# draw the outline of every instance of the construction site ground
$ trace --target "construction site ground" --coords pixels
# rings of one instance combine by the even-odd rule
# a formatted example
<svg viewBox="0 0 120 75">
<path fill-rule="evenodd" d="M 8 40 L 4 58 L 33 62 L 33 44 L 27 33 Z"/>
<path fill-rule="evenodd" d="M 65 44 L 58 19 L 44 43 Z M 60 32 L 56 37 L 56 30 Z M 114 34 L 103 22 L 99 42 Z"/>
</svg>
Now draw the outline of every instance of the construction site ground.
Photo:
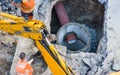
<svg viewBox="0 0 120 75">
<path fill-rule="evenodd" d="M 119 0 L 71 0 L 66 0 L 63 2 L 71 22 L 84 23 L 89 27 L 93 29 L 95 29 L 95 32 L 97 40 L 96 45 L 92 44 L 96 47 L 91 49 L 97 50 L 94 52 L 76 52 L 78 53 L 66 52 L 68 51 L 66 47 L 55 44 L 55 48 L 60 52 L 60 54 L 63 58 L 72 68 L 76 75 L 109 75 L 110 73 L 120 71 L 120 45 L 119 46 L 120 40 L 120 34 L 119 30 L 120 28 L 119 24 L 120 15 L 119 17 L 120 10 L 119 6 L 120 6 Z M 26 53 L 28 57 L 38 51 L 33 42 L 33 40 L 20 37 L 14 35 L 10 35 L 7 33 L 1 31 L 0 34 L 0 75 L 15 75 L 15 68 L 16 64 L 19 59 L 18 55 L 19 55 L 20 52 L 24 52 Z M 53 7 L 58 1 L 59 0 L 35 0 L 36 4 L 36 7 L 34 11 L 34 19 L 40 20 L 43 21 L 48 28 L 49 32 L 50 32 L 55 35 L 56 35 L 58 30 L 60 27 L 60 26 L 57 19 L 56 18 Z M 43 59 L 39 58 L 37 59 L 36 59 L 32 65 L 34 70 L 34 75 L 50 75 L 52 74 L 46 64 Z M 20 9 L 19 11 L 17 10 L 16 14 L 20 14 Z M 40 10 L 39 5 L 41 5 L 41 9 Z M 54 36 L 54 37 L 56 41 L 56 36 Z M 38 12 L 38 7 L 39 9 L 39 15 Z M 59 26 L 54 26 L 57 24 Z M 89 5 L 89 9 L 88 7 L 87 5 Z M 84 3 L 86 4 L 81 4 Z M 52 29 L 50 28 L 53 27 Z M 93 31 L 94 33 L 94 30 L 92 30 Z"/>
</svg>

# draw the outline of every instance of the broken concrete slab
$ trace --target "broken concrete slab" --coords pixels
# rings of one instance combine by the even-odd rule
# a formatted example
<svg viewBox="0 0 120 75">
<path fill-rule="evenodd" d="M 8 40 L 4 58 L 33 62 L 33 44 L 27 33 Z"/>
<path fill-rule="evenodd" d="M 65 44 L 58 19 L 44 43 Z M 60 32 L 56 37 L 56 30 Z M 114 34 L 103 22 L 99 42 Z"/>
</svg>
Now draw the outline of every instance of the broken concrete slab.
<svg viewBox="0 0 120 75">
<path fill-rule="evenodd" d="M 107 19 L 107 31 L 108 43 L 107 41 L 108 50 L 114 50 L 112 51 L 116 50 L 120 50 L 120 45 L 118 45 L 120 42 L 119 37 L 120 39 L 120 34 L 119 30 L 120 28 L 119 24 L 120 20 L 119 22 L 120 16 L 118 16 L 120 11 L 119 5 L 120 6 L 118 1 L 120 0 L 116 0 L 112 1 L 114 0 L 109 0 L 108 2 L 108 6 Z"/>
<path fill-rule="evenodd" d="M 87 75 L 95 75 L 98 70 L 98 66 L 93 66 L 90 71 L 88 71 Z"/>
<path fill-rule="evenodd" d="M 112 53 L 114 53 L 114 57 L 112 63 L 113 63 L 111 67 L 113 69 L 111 70 L 118 71 L 120 70 L 120 69 L 119 65 L 120 67 L 120 57 L 119 59 L 120 55 L 119 52 L 120 54 L 120 50 L 117 50 Z"/>
<path fill-rule="evenodd" d="M 33 45 L 33 41 L 30 39 L 25 38 L 21 37 L 18 39 L 18 41 L 17 45 L 16 50 L 13 61 L 10 72 L 11 75 L 16 75 L 16 71 L 15 68 L 17 63 L 19 59 L 19 55 L 21 52 L 25 52 L 27 56 L 33 54 L 37 52 L 37 51 L 32 49 Z"/>
<path fill-rule="evenodd" d="M 100 67 L 99 66 L 95 74 L 96 75 L 102 75 L 103 69 Z"/>
<path fill-rule="evenodd" d="M 58 0 L 50 0 L 52 1 L 48 0 L 35 0 L 35 4 L 34 15 L 34 19 L 39 20 L 41 20 L 43 22 L 45 22 L 43 23 L 47 26 L 47 30 L 50 32 L 51 31 L 50 28 L 51 14 L 53 6 L 55 5 L 57 1 L 60 1 Z"/>
</svg>

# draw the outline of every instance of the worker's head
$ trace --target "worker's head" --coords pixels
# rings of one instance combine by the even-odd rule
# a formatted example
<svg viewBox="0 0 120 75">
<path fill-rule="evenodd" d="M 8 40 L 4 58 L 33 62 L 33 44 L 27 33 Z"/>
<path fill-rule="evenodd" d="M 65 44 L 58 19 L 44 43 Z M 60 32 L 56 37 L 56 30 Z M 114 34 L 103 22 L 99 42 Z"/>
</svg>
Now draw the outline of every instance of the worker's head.
<svg viewBox="0 0 120 75">
<path fill-rule="evenodd" d="M 19 56 L 21 60 L 24 60 L 26 56 L 27 55 L 23 52 L 19 54 L 21 55 Z"/>
</svg>

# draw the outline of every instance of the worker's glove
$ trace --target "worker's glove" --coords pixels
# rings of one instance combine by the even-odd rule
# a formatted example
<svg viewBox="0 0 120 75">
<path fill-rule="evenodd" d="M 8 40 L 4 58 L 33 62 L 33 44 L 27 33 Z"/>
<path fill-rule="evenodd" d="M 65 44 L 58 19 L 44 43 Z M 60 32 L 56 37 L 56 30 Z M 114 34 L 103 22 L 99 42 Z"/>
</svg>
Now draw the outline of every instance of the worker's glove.
<svg viewBox="0 0 120 75">
<path fill-rule="evenodd" d="M 27 62 L 29 63 L 30 65 L 32 63 L 34 59 L 33 58 Z"/>
<path fill-rule="evenodd" d="M 31 59 L 35 60 L 35 59 L 43 56 L 41 54 L 38 50 L 38 52 L 28 57 L 27 61 L 30 61 Z"/>
</svg>

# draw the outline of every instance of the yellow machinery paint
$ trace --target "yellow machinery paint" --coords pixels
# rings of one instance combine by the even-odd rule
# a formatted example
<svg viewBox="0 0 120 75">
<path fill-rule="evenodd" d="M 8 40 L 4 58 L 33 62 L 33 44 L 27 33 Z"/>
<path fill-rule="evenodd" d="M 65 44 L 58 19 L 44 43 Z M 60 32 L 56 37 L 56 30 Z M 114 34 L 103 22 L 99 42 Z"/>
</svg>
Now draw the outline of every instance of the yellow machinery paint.
<svg viewBox="0 0 120 75">
<path fill-rule="evenodd" d="M 0 30 L 7 32 L 10 34 L 21 36 L 26 37 L 24 38 L 29 38 L 34 40 L 35 44 L 41 53 L 43 57 L 43 58 L 47 64 L 53 74 L 54 75 L 75 75 L 71 68 L 66 63 L 61 57 L 53 45 L 52 46 L 46 37 L 44 33 L 44 30 L 46 26 L 43 23 L 43 22 L 36 20 L 25 21 L 23 18 L 19 17 L 4 13 L 0 13 Z M 7 18 L 7 20 L 5 19 L 3 18 Z"/>
</svg>

